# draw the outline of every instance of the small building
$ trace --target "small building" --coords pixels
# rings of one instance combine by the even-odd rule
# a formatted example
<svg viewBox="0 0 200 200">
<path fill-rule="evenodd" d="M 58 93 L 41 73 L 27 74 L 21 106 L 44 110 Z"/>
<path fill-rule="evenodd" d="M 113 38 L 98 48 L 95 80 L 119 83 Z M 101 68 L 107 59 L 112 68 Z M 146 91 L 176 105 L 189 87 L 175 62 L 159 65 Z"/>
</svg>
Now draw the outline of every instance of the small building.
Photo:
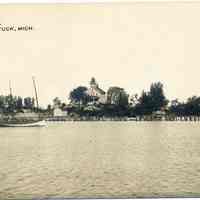
<svg viewBox="0 0 200 200">
<path fill-rule="evenodd" d="M 96 102 L 104 104 L 108 101 L 107 100 L 106 92 L 101 89 L 97 83 L 95 79 L 96 78 L 92 78 L 90 82 L 90 87 L 87 91 L 87 93 L 90 97 L 94 98 L 94 101 L 98 101 Z"/>
<path fill-rule="evenodd" d="M 66 117 L 68 115 L 67 111 L 63 111 L 63 110 L 57 107 L 55 108 L 54 108 L 53 112 L 53 116 L 56 117 Z"/>
<path fill-rule="evenodd" d="M 166 115 L 166 112 L 161 110 L 157 110 L 159 111 L 154 111 L 152 114 L 153 118 L 157 120 L 164 120 Z"/>
</svg>

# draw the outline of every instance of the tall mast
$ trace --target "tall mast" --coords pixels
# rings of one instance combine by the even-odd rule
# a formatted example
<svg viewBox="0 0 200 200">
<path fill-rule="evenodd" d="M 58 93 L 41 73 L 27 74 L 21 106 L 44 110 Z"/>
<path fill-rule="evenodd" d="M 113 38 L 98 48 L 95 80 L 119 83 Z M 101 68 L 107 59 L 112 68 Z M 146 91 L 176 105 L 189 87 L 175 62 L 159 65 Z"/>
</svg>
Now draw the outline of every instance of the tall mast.
<svg viewBox="0 0 200 200">
<path fill-rule="evenodd" d="M 11 85 L 11 81 L 9 79 L 9 87 L 10 95 L 12 98 L 12 90 Z"/>
<path fill-rule="evenodd" d="M 11 82 L 9 79 L 9 94 L 10 92 L 9 97 L 8 105 L 12 111 L 13 108 L 14 110 L 13 103 L 12 90 L 11 86 Z"/>
<path fill-rule="evenodd" d="M 38 110 L 39 107 L 38 98 L 36 86 L 35 78 L 33 76 L 32 78 L 34 87 L 36 100 L 37 108 Z"/>
</svg>

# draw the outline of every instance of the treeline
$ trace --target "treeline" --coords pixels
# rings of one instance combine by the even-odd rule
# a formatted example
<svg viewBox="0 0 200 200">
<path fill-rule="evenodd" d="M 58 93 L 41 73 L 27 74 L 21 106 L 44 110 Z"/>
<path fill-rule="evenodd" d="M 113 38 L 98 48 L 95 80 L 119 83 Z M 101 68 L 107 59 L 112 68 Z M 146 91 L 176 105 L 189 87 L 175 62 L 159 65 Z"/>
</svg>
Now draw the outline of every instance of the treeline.
<svg viewBox="0 0 200 200">
<path fill-rule="evenodd" d="M 23 109 L 28 109 L 32 111 L 38 111 L 52 115 L 55 108 L 59 108 L 64 111 L 67 111 L 70 116 L 78 116 L 82 117 L 86 116 L 105 117 L 133 117 L 140 116 L 138 117 L 153 116 L 158 110 L 165 114 L 169 118 L 175 118 L 179 117 L 181 118 L 195 116 L 200 117 L 200 96 L 195 96 L 188 98 L 186 102 L 181 102 L 177 99 L 169 101 L 165 95 L 164 91 L 164 87 L 161 82 L 157 82 L 151 84 L 148 91 L 142 91 L 140 95 L 136 94 L 130 96 L 123 88 L 115 86 L 109 88 L 106 94 L 102 94 L 102 97 L 92 96 L 88 94 L 88 88 L 84 86 L 80 86 L 74 89 L 70 92 L 69 97 L 70 103 L 68 104 L 62 102 L 56 97 L 53 101 L 53 105 L 48 105 L 46 109 L 37 109 L 35 105 L 35 101 L 33 97 L 27 97 L 23 98 L 20 96 L 4 95 L 0 95 L 0 112 L 3 113 L 23 112 Z"/>
<path fill-rule="evenodd" d="M 172 102 L 171 100 L 171 106 L 169 108 L 169 113 L 172 113 L 176 115 L 177 116 L 200 116 L 200 97 L 196 96 L 194 96 L 189 98 L 188 98 L 186 102 L 179 102 L 178 99 L 173 100 Z"/>
<path fill-rule="evenodd" d="M 23 98 L 19 96 L 5 95 L 7 96 L 1 95 L 0 96 L 0 110 L 2 113 L 6 113 L 19 112 L 23 110 L 21 109 L 26 109 L 35 110 L 35 102 L 34 98 L 30 97 L 27 97 Z"/>
<path fill-rule="evenodd" d="M 87 93 L 88 88 L 84 86 L 80 86 L 71 91 L 69 97 L 71 103 L 67 107 L 67 111 L 72 114 L 76 114 L 80 116 L 93 116 L 104 117 L 102 116 L 109 117 L 121 117 L 125 116 L 132 117 L 140 115 L 149 115 L 156 111 L 165 109 L 169 102 L 166 98 L 163 89 L 163 84 L 159 82 L 151 84 L 149 91 L 143 91 L 140 97 L 136 94 L 131 97 L 127 93 L 124 89 L 116 86 L 108 89 L 106 98 L 106 102 L 102 103 L 98 103 L 100 102 L 98 97 L 90 97 Z"/>
<path fill-rule="evenodd" d="M 70 103 L 69 105 L 60 104 L 63 110 L 67 110 L 70 115 L 86 116 L 107 117 L 122 117 L 151 116 L 158 111 L 162 111 L 165 115 L 171 118 L 179 117 L 196 116 L 200 117 L 200 97 L 196 96 L 191 97 L 185 102 L 180 102 L 176 99 L 171 101 L 169 101 L 165 95 L 164 90 L 163 84 L 161 82 L 157 82 L 151 84 L 148 91 L 142 91 L 141 95 L 136 94 L 131 96 L 122 88 L 118 87 L 110 87 L 107 92 L 106 102 L 101 104 L 98 97 L 92 97 L 87 94 L 88 88 L 84 86 L 80 86 L 71 91 L 69 95 Z"/>
</svg>

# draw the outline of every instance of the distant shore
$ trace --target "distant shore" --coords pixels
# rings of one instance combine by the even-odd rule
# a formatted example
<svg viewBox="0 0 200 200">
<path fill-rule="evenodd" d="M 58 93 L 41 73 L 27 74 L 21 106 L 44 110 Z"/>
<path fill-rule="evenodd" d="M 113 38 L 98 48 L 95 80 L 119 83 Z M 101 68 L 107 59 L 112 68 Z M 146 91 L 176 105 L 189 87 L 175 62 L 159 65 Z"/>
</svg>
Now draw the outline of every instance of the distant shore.
<svg viewBox="0 0 200 200">
<path fill-rule="evenodd" d="M 200 117 L 191 116 L 183 117 L 176 117 L 172 118 L 168 117 L 158 118 L 142 117 L 138 116 L 139 117 L 112 117 L 79 117 L 73 118 L 75 117 L 47 117 L 45 120 L 49 122 L 55 122 L 80 121 L 104 121 L 102 122 L 111 121 L 134 121 L 138 122 L 143 121 L 180 121 L 184 122 L 189 121 L 200 122 Z"/>
<path fill-rule="evenodd" d="M 200 122 L 200 116 L 185 116 L 165 115 L 139 115 L 134 117 L 124 116 L 69 116 L 71 115 L 63 116 L 53 116 L 52 114 L 36 113 L 39 115 L 22 115 L 16 116 L 13 118 L 17 121 L 24 121 L 29 120 L 27 121 L 34 120 L 38 120 L 39 118 L 44 120 L 48 122 L 58 122 L 77 121 L 100 121 L 104 122 L 109 121 L 133 121 L 137 122 L 146 121 L 177 121 L 184 122 L 189 121 Z M 1 114 L 0 119 L 0 121 L 8 121 L 9 119 L 9 115 L 7 115 Z"/>
</svg>

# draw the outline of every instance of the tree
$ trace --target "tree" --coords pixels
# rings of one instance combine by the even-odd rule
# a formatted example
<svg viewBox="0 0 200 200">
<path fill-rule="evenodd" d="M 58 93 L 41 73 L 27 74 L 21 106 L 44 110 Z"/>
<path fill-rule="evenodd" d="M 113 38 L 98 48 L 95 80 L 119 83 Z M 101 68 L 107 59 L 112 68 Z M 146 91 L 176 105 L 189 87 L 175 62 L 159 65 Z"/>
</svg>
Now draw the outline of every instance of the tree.
<svg viewBox="0 0 200 200">
<path fill-rule="evenodd" d="M 89 100 L 89 95 L 85 92 L 87 91 L 87 87 L 81 86 L 80 86 L 76 88 L 70 92 L 69 98 L 71 101 L 72 102 L 78 103 L 81 104 L 81 103 L 86 104 Z"/>
<path fill-rule="evenodd" d="M 200 97 L 195 96 L 191 96 L 193 97 L 188 98 L 186 102 L 184 103 L 183 101 L 182 103 L 180 102 L 176 99 L 171 101 L 171 106 L 169 108 L 170 113 L 172 113 L 176 115 L 177 116 L 192 116 L 190 115 L 196 116 L 200 116 Z"/>
<path fill-rule="evenodd" d="M 107 96 L 107 100 L 109 104 L 113 104 L 119 106 L 127 106 L 128 104 L 128 95 L 123 88 L 117 87 L 111 87 L 108 89 Z"/>
<path fill-rule="evenodd" d="M 200 97 L 194 96 L 189 98 L 188 98 L 187 102 L 185 104 L 185 114 L 188 115 L 192 115 L 199 116 L 200 114 Z"/>
<path fill-rule="evenodd" d="M 164 94 L 163 88 L 163 84 L 159 82 L 155 83 L 152 83 L 150 88 L 150 92 L 149 94 L 151 98 L 153 106 L 153 111 L 161 110 L 164 107 L 168 104 L 168 100 L 166 98 Z"/>
<path fill-rule="evenodd" d="M 6 112 L 9 112 L 10 113 L 14 111 L 15 107 L 15 97 L 11 96 L 13 95 L 8 95 L 6 96 L 5 97 L 5 108 Z"/>
<path fill-rule="evenodd" d="M 140 114 L 138 115 L 152 114 L 153 111 L 157 111 L 162 109 L 168 104 L 168 100 L 166 98 L 164 94 L 163 88 L 163 84 L 159 82 L 155 83 L 152 83 L 150 87 L 150 91 L 148 92 L 143 91 L 140 98 L 139 98 L 138 102 L 135 107 L 135 110 L 134 108 L 135 113 Z"/>
<path fill-rule="evenodd" d="M 33 109 L 34 107 L 34 103 L 33 98 L 29 97 L 25 97 L 27 98 L 24 98 L 24 107 L 27 109 Z"/>
<path fill-rule="evenodd" d="M 47 110 L 49 113 L 52 109 L 52 107 L 49 103 L 47 106 Z"/>
<path fill-rule="evenodd" d="M 56 96 L 53 100 L 53 103 L 54 107 L 60 107 L 61 105 L 61 100 L 57 97 Z"/>
<path fill-rule="evenodd" d="M 23 107 L 29 109 L 33 109 L 34 107 L 34 98 L 28 97 L 24 98 L 24 101 L 22 97 L 18 96 L 9 95 L 5 96 L 4 95 L 0 95 L 0 106 L 1 112 L 9 113 L 13 113 L 21 110 Z"/>
<path fill-rule="evenodd" d="M 5 97 L 6 96 L 0 95 L 0 107 L 2 110 L 6 107 L 5 106 L 6 101 L 5 103 Z"/>
<path fill-rule="evenodd" d="M 137 114 L 143 115 L 148 114 L 152 114 L 152 112 L 154 109 L 153 110 L 154 105 L 152 99 L 152 98 L 149 92 L 147 92 L 143 91 L 140 98 L 139 97 L 139 102 L 136 106 L 136 110 Z"/>
<path fill-rule="evenodd" d="M 22 98 L 18 96 L 16 100 L 16 109 L 20 109 L 19 110 L 23 108 L 23 99 Z"/>
<path fill-rule="evenodd" d="M 182 103 L 178 101 L 180 100 L 177 99 L 175 99 L 171 101 L 171 104 L 169 108 L 169 112 L 170 114 L 174 114 L 176 116 L 184 116 L 185 114 L 185 104 L 183 101 Z"/>
<path fill-rule="evenodd" d="M 63 110 L 67 109 L 66 108 L 66 103 L 61 103 L 60 109 L 61 108 Z"/>
<path fill-rule="evenodd" d="M 139 104 L 138 94 L 135 94 L 131 96 L 130 99 L 130 105 L 133 106 L 135 106 L 138 102 Z"/>
</svg>

